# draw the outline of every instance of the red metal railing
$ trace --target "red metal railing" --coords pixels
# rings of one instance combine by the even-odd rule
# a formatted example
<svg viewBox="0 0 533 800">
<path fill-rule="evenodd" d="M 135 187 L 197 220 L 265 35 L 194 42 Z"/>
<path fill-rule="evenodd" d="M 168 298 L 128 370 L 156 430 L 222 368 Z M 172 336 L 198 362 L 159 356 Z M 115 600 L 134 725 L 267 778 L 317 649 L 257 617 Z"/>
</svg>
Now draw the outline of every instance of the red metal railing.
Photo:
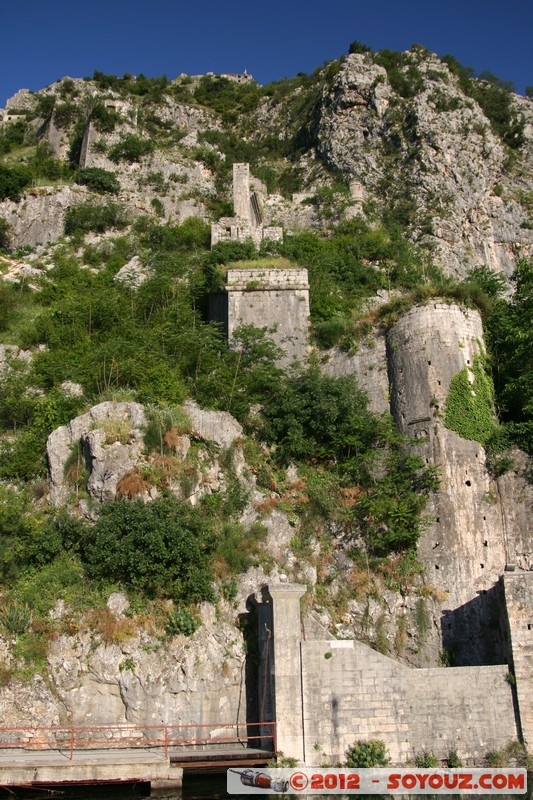
<svg viewBox="0 0 533 800">
<path fill-rule="evenodd" d="M 230 723 L 195 725 L 156 725 L 152 726 L 134 725 L 107 726 L 5 727 L 0 727 L 0 751 L 5 748 L 16 748 L 48 750 L 68 750 L 71 761 L 75 750 L 86 749 L 118 749 L 122 747 L 163 747 L 166 758 L 170 748 L 197 745 L 238 744 L 245 747 L 251 743 L 271 739 L 273 752 L 277 752 L 276 731 L 276 722 L 263 722 L 261 723 Z M 209 728 L 212 733 L 227 730 L 230 735 L 199 735 Z M 191 731 L 195 731 L 195 735 L 183 735 Z M 250 734 L 250 728 L 256 729 Z"/>
</svg>

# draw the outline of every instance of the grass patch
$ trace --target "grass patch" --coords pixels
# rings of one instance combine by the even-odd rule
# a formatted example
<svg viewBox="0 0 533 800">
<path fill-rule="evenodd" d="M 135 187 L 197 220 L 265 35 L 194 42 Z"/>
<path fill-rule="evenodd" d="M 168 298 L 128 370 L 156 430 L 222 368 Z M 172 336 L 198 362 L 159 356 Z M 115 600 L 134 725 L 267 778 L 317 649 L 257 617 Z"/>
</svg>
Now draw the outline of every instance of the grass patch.
<svg viewBox="0 0 533 800">
<path fill-rule="evenodd" d="M 283 257 L 264 257 L 266 258 L 250 259 L 244 259 L 228 263 L 225 267 L 225 269 L 292 269 L 298 268 L 298 265 Z"/>
</svg>

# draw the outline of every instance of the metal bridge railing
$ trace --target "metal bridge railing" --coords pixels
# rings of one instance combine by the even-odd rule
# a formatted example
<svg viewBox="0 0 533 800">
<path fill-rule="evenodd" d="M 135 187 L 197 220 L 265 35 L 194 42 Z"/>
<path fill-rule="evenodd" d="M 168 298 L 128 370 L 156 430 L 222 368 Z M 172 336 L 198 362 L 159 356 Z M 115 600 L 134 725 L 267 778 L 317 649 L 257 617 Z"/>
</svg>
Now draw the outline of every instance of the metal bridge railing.
<svg viewBox="0 0 533 800">
<path fill-rule="evenodd" d="M 270 745 L 273 753 L 277 750 L 275 722 L 250 723 L 241 722 L 194 725 L 126 725 L 106 726 L 0 727 L 0 750 L 10 748 L 45 750 L 68 750 L 71 761 L 76 750 L 88 749 L 153 748 L 159 747 L 164 748 L 165 757 L 168 757 L 169 749 L 202 746 L 220 746 L 239 745 L 240 747 L 263 746 L 266 740 Z"/>
</svg>

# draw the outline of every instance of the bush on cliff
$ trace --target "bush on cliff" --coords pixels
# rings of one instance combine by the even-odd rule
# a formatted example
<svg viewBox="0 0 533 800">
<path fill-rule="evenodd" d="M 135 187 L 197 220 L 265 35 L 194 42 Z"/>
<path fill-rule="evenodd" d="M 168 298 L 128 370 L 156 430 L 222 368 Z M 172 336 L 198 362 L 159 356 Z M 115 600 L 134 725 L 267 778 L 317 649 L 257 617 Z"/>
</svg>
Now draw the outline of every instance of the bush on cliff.
<svg viewBox="0 0 533 800">
<path fill-rule="evenodd" d="M 328 494 L 333 497 L 333 509 L 319 499 L 327 518 L 337 517 L 350 536 L 362 535 L 368 549 L 378 555 L 406 550 L 415 547 L 424 525 L 422 514 L 428 494 L 439 486 L 436 471 L 424 466 L 421 459 L 405 453 L 406 443 L 394 428 L 391 418 L 370 413 L 366 394 L 359 389 L 353 376 L 335 378 L 322 374 L 318 366 L 314 365 L 308 369 L 288 375 L 279 385 L 276 393 L 268 395 L 263 402 L 261 435 L 274 446 L 274 458 L 286 466 L 293 461 L 327 469 L 337 480 L 329 487 Z M 317 498 L 312 497 L 312 483 L 308 480 L 308 491 L 315 505 Z"/>
<path fill-rule="evenodd" d="M 82 557 L 89 577 L 107 580 L 111 579 L 151 597 L 161 596 L 192 603 L 213 599 L 212 582 L 213 578 L 209 563 L 209 555 L 213 548 L 212 523 L 201 511 L 171 498 L 166 498 L 146 504 L 143 500 L 124 500 L 104 506 L 100 517 L 93 527 L 88 529 L 81 547 Z"/>
<path fill-rule="evenodd" d="M 93 167 L 80 169 L 76 175 L 75 182 L 86 186 L 93 191 L 101 193 L 117 194 L 120 190 L 120 185 L 115 173 L 104 169 Z"/>
<path fill-rule="evenodd" d="M 64 230 L 66 235 L 79 233 L 94 232 L 103 232 L 111 228 L 123 229 L 128 223 L 124 209 L 119 204 L 112 202 L 101 204 L 89 202 L 79 204 L 68 209 L 65 216 Z"/>
<path fill-rule="evenodd" d="M 0 164 L 0 201 L 7 199 L 17 202 L 20 198 L 23 191 L 31 182 L 31 172 L 27 167 L 21 166 L 16 166 L 10 167 Z"/>
<path fill-rule="evenodd" d="M 154 143 L 148 139 L 144 139 L 134 134 L 128 134 L 120 141 L 112 147 L 109 152 L 109 158 L 113 161 L 117 163 L 121 161 L 125 161 L 129 163 L 139 162 L 142 157 L 150 153 L 154 150 Z"/>
</svg>

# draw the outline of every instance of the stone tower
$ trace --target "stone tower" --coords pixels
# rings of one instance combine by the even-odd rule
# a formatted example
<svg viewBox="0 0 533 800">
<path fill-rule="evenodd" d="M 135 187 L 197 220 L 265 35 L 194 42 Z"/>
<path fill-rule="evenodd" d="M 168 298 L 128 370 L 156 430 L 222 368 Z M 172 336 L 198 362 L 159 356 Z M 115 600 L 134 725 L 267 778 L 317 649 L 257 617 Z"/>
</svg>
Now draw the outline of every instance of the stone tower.
<svg viewBox="0 0 533 800">
<path fill-rule="evenodd" d="M 246 221 L 248 225 L 251 225 L 250 190 L 250 181 L 249 164 L 245 163 L 235 163 L 233 166 L 233 198 L 234 212 L 236 217 Z"/>
<path fill-rule="evenodd" d="M 213 320 L 221 323 L 227 335 L 230 346 L 236 329 L 242 326 L 253 326 L 267 329 L 268 334 L 285 353 L 281 361 L 284 366 L 295 360 L 304 360 L 308 353 L 309 303 L 309 287 L 307 270 L 299 267 L 289 268 L 276 266 L 276 259 L 272 259 L 272 268 L 265 267 L 240 269 L 234 268 L 228 269 L 227 274 L 225 292 L 211 296 L 209 317 Z"/>
<path fill-rule="evenodd" d="M 251 239 L 257 247 L 263 239 L 282 241 L 283 237 L 283 231 L 281 227 L 264 227 L 263 222 L 263 217 L 259 192 L 251 189 L 249 163 L 233 163 L 233 201 L 235 217 L 223 217 L 211 226 L 211 247 L 221 241 L 245 241 Z"/>
<path fill-rule="evenodd" d="M 425 570 L 427 582 L 447 593 L 441 620 L 441 635 L 444 648 L 458 664 L 504 663 L 505 645 L 500 636 L 499 623 L 501 599 L 498 584 L 499 578 L 508 566 L 515 562 L 527 543 L 519 541 L 519 531 L 528 529 L 527 519 L 520 520 L 516 514 L 528 514 L 525 504 L 520 508 L 490 475 L 486 467 L 486 452 L 479 442 L 464 438 L 444 425 L 446 402 L 453 376 L 465 369 L 473 381 L 472 368 L 484 352 L 482 323 L 478 312 L 442 302 L 433 302 L 425 306 L 413 308 L 401 318 L 388 334 L 387 355 L 390 382 L 391 410 L 401 432 L 418 441 L 417 450 L 425 463 L 439 469 L 440 485 L 427 507 L 429 524 L 419 543 L 418 553 Z"/>
</svg>

